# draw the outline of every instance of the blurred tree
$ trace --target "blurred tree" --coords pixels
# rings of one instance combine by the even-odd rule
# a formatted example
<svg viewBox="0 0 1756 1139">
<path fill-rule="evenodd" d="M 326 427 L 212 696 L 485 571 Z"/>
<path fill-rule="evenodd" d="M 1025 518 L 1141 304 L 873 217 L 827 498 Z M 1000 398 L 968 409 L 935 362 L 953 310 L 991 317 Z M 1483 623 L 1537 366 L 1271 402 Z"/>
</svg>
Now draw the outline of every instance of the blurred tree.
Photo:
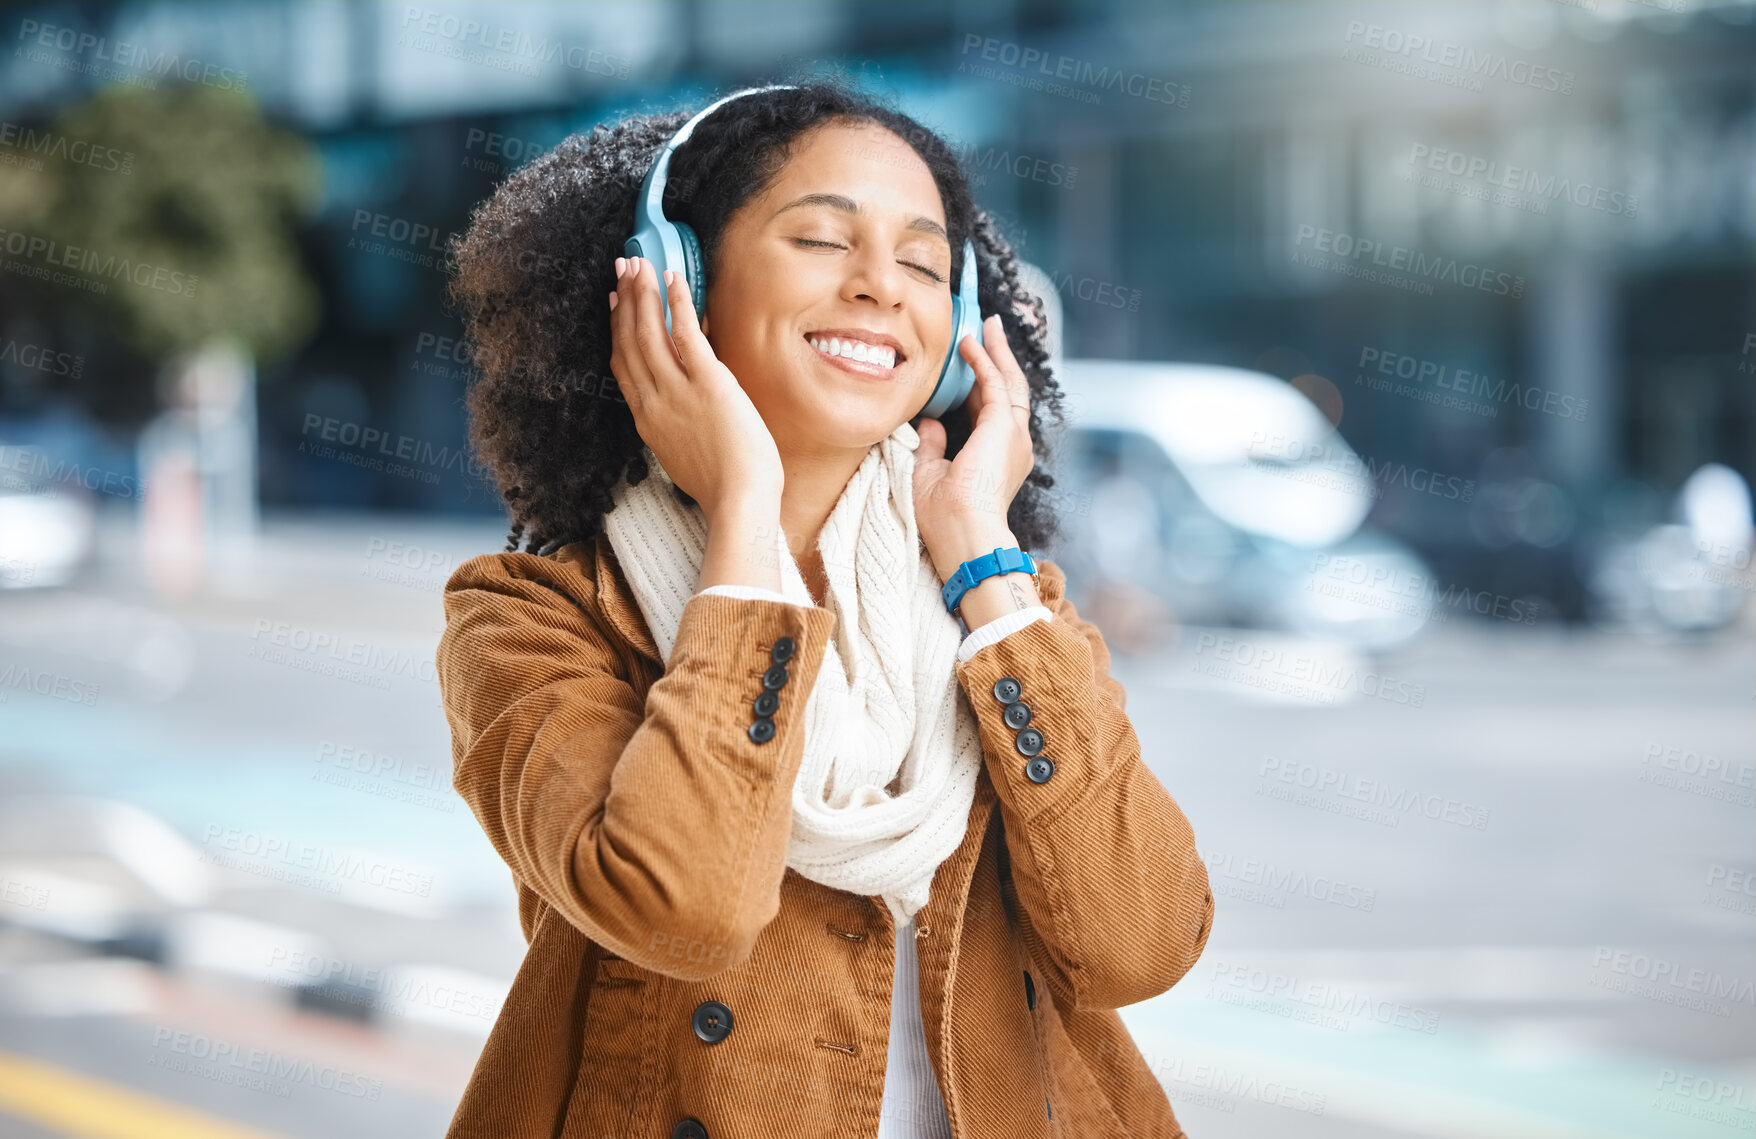
<svg viewBox="0 0 1756 1139">
<path fill-rule="evenodd" d="M 139 433 L 136 463 L 144 498 L 139 515 L 146 577 L 156 589 L 186 594 L 215 572 L 223 576 L 250 572 L 258 523 L 256 369 L 297 347 L 318 323 L 320 293 L 304 272 L 292 234 L 321 198 L 321 166 L 315 149 L 300 137 L 269 125 L 247 93 L 177 83 L 158 90 L 115 85 L 61 111 L 49 127 L 49 149 L 105 147 L 115 166 L 59 158 L 0 174 L 0 217 L 35 241 L 52 243 L 42 262 L 107 284 L 102 290 L 66 289 L 65 304 L 92 312 L 134 352 L 157 367 L 157 393 L 127 389 L 154 379 L 150 370 L 119 369 L 96 378 L 94 397 L 105 404 L 126 400 L 163 408 Z"/>
<path fill-rule="evenodd" d="M 322 173 L 315 148 L 299 136 L 268 124 L 248 94 L 195 84 L 177 84 L 154 90 L 117 84 L 61 111 L 49 129 L 64 138 L 112 148 L 129 157 L 125 176 L 69 161 L 49 162 L 40 173 L 1 173 L 0 199 L 13 223 L 67 246 L 79 246 L 100 263 L 128 261 L 195 278 L 193 293 L 116 278 L 103 293 L 69 289 L 66 300 L 95 309 L 133 349 L 164 363 L 220 340 L 237 340 L 258 364 L 271 362 L 298 345 L 315 328 L 320 303 L 318 290 L 302 269 L 292 230 L 320 201 Z"/>
</svg>

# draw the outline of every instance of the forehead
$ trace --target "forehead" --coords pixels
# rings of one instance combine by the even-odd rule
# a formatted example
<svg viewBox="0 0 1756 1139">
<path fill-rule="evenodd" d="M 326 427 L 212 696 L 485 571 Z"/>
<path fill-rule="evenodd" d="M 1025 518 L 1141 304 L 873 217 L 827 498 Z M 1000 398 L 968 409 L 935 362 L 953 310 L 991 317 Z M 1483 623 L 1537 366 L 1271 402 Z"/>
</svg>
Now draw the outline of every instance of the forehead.
<svg viewBox="0 0 1756 1139">
<path fill-rule="evenodd" d="M 797 140 L 787 161 L 760 199 L 760 209 L 769 217 L 803 194 L 818 193 L 844 195 L 860 205 L 862 216 L 889 216 L 906 220 L 920 215 L 943 225 L 947 220 L 937 184 L 926 164 L 905 140 L 876 123 L 833 121 L 812 129 Z"/>
</svg>

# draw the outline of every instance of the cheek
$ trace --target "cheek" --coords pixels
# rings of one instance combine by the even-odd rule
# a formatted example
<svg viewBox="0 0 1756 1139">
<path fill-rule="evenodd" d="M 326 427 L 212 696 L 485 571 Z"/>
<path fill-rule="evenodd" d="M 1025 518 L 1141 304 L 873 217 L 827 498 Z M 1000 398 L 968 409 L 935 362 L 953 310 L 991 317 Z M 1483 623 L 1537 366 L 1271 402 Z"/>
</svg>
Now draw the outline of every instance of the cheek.
<svg viewBox="0 0 1756 1139">
<path fill-rule="evenodd" d="M 948 324 L 945 329 L 939 331 L 934 338 L 924 340 L 924 354 L 914 362 L 916 370 L 915 375 L 917 383 L 930 386 L 936 382 L 943 371 L 946 360 L 950 336 L 950 329 Z"/>
<path fill-rule="evenodd" d="M 943 316 L 922 328 L 921 336 L 928 355 L 936 368 L 943 364 L 946 352 L 951 346 L 951 339 L 953 328 L 949 304 L 947 301 Z"/>
<path fill-rule="evenodd" d="M 729 370 L 746 392 L 756 394 L 775 387 L 775 355 L 766 345 L 748 335 L 747 329 L 740 333 L 716 330 L 710 341 L 716 359 Z"/>
</svg>

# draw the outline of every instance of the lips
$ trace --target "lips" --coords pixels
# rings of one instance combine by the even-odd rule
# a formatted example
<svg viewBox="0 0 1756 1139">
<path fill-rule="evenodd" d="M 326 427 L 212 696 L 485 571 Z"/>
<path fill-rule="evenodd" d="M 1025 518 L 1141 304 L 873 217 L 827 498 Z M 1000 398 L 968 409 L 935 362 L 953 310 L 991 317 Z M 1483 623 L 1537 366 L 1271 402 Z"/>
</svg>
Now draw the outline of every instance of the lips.
<svg viewBox="0 0 1756 1139">
<path fill-rule="evenodd" d="M 840 354 L 844 351 L 854 351 L 852 344 L 832 338 L 822 338 L 814 341 L 806 340 L 811 353 L 827 366 L 865 381 L 888 383 L 895 381 L 901 373 L 899 366 L 892 359 L 889 348 L 858 349 L 857 354 Z"/>
<path fill-rule="evenodd" d="M 856 365 L 862 369 L 872 369 L 881 374 L 888 374 L 894 371 L 896 364 L 896 354 L 892 348 L 868 345 L 860 342 L 835 338 L 809 338 L 808 342 L 819 356 L 841 365 Z"/>
<path fill-rule="evenodd" d="M 869 328 L 851 327 L 830 327 L 810 331 L 805 334 L 806 340 L 820 342 L 833 340 L 842 342 L 844 354 L 849 345 L 862 346 L 860 350 L 869 352 L 872 348 L 888 349 L 893 352 L 897 363 L 905 361 L 908 357 L 903 345 L 896 337 Z"/>
</svg>

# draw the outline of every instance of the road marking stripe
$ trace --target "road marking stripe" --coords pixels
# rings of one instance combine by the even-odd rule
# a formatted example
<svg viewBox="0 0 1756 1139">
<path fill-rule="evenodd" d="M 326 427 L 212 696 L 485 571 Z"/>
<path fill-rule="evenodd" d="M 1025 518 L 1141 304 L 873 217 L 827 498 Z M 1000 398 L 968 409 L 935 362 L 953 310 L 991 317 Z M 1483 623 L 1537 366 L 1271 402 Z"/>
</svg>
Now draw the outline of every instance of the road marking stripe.
<svg viewBox="0 0 1756 1139">
<path fill-rule="evenodd" d="M 61 1132 L 71 1139 L 275 1139 L 267 1133 L 249 1129 L 70 1071 L 16 1055 L 0 1052 L 0 1110 Z"/>
</svg>

